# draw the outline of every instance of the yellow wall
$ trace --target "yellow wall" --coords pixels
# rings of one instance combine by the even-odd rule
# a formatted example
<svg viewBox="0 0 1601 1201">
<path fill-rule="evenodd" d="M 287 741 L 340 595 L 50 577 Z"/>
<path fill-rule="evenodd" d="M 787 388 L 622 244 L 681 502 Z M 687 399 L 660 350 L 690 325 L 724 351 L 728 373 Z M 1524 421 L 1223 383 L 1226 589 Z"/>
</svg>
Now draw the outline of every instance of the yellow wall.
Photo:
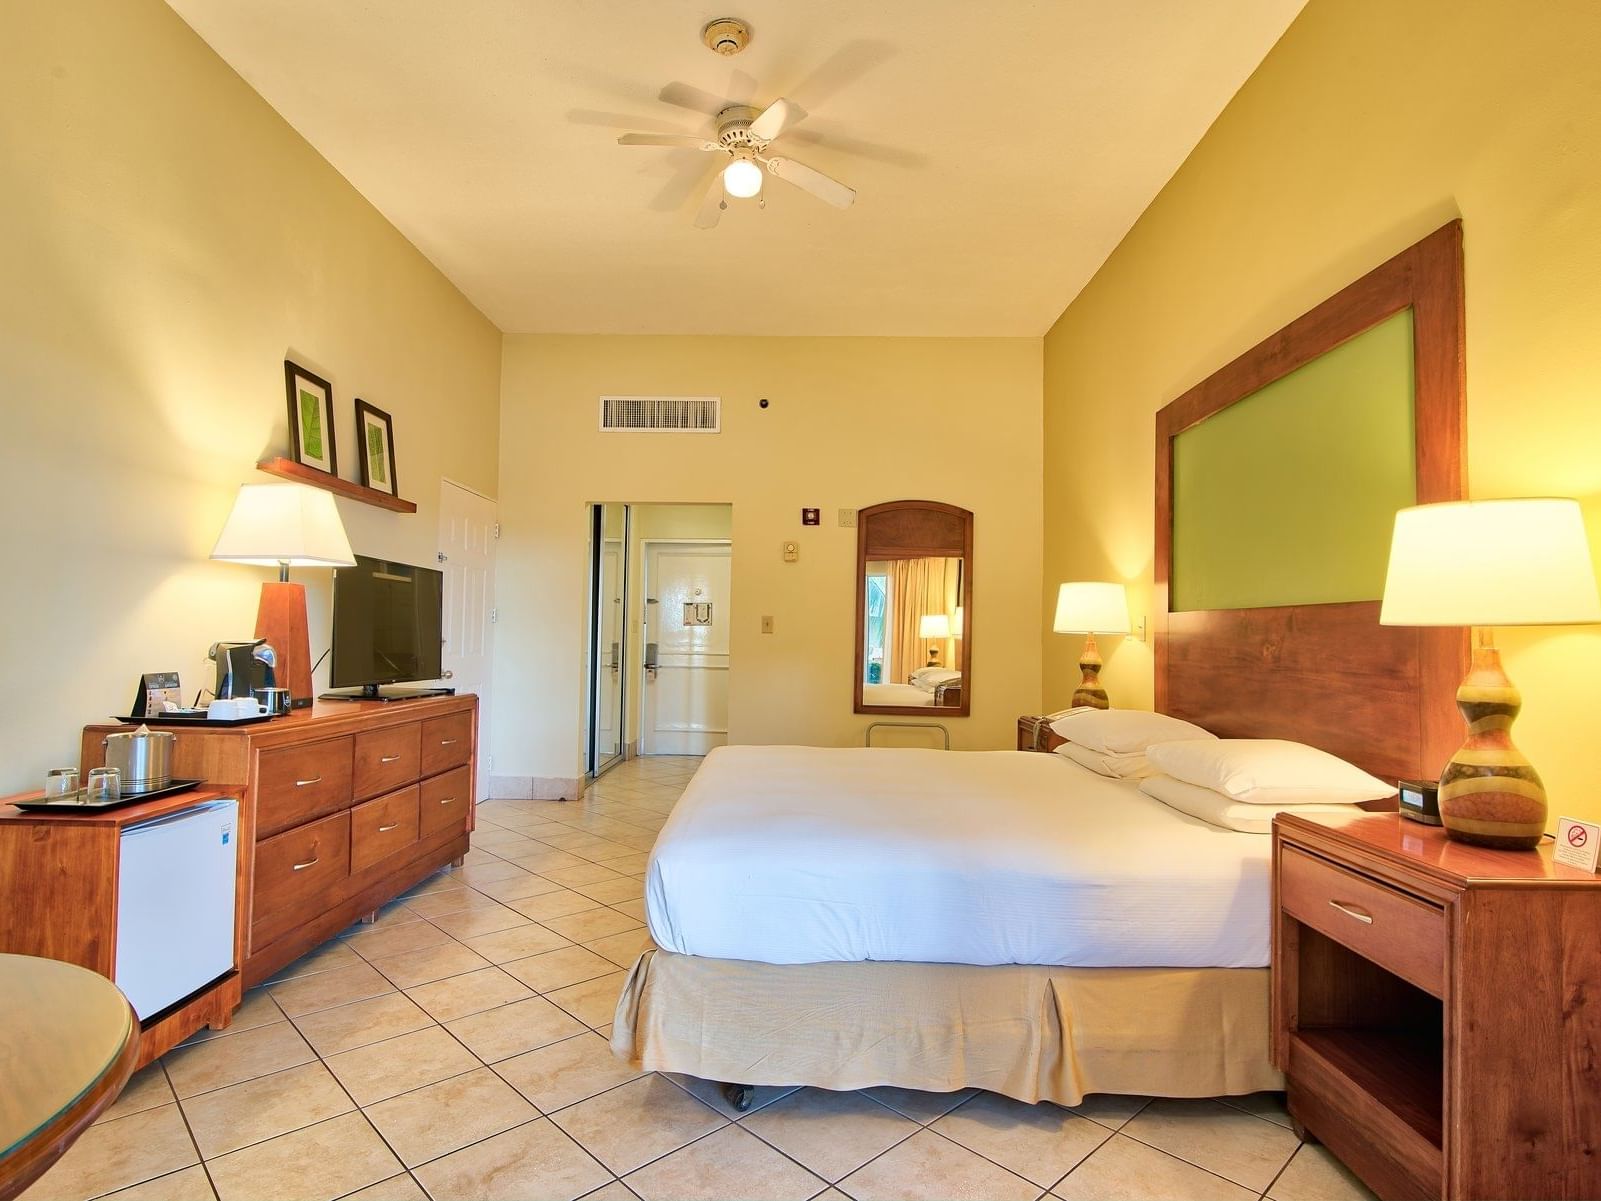
<svg viewBox="0 0 1601 1201">
<path fill-rule="evenodd" d="M 356 550 L 426 564 L 436 550 L 439 476 L 495 492 L 500 334 L 160 0 L 56 0 L 7 6 L 0 49 L 0 463 L 7 517 L 0 529 L 0 621 L 7 686 L 0 693 L 0 793 L 39 786 L 45 767 L 76 763 L 80 726 L 127 709 L 140 671 L 179 669 L 190 693 L 209 680 L 203 653 L 211 640 L 250 636 L 262 570 L 206 561 L 239 483 L 255 478 L 256 459 L 288 449 L 282 360 L 290 356 L 333 382 L 342 473 L 356 475 L 353 399 L 358 394 L 394 414 L 400 491 L 421 505 L 414 518 L 340 502 Z M 312 588 L 312 653 L 327 647 L 327 571 L 300 573 Z"/>
<path fill-rule="evenodd" d="M 495 776 L 571 779 L 579 773 L 587 502 L 620 496 L 636 502 L 731 503 L 734 552 L 730 742 L 860 744 L 868 718 L 852 715 L 855 531 L 837 525 L 837 511 L 900 498 L 939 499 L 976 512 L 974 716 L 948 721 L 960 747 L 1010 746 L 1017 716 L 1039 704 L 1040 544 L 1040 344 L 1037 339 L 971 340 L 526 336 L 506 338 L 502 397 L 501 541 L 497 585 Z M 598 396 L 605 394 L 721 395 L 724 432 L 708 436 L 598 433 Z M 822 507 L 823 525 L 803 529 L 799 509 Z M 800 542 L 800 562 L 781 562 L 781 542 Z M 776 633 L 759 634 L 761 615 L 775 617 Z"/>
<path fill-rule="evenodd" d="M 1154 412 L 1221 365 L 1403 247 L 1460 213 L 1466 242 L 1468 445 L 1472 495 L 1567 494 L 1582 498 L 1594 537 L 1601 528 L 1601 136 L 1601 5 L 1575 0 L 1530 7 L 1494 0 L 1313 0 L 1095 278 L 1058 321 L 1045 342 L 1046 583 L 1105 575 L 1129 581 L 1135 615 L 1149 611 Z M 1590 630 L 1505 632 L 1499 637 L 1527 703 L 1516 737 L 1547 779 L 1554 814 L 1601 816 L 1601 796 L 1593 787 L 1594 681 L 1601 676 L 1601 633 Z M 1150 648 L 1107 640 L 1106 686 L 1120 705 L 1151 704 Z M 1047 706 L 1067 703 L 1078 640 L 1045 634 Z"/>
</svg>

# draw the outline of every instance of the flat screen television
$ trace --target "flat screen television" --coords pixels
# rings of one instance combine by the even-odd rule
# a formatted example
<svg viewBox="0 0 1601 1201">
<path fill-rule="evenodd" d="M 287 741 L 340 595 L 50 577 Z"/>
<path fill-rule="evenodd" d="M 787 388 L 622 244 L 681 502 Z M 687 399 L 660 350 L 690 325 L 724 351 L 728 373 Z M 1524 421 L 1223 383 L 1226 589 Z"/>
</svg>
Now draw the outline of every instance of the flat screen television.
<svg viewBox="0 0 1601 1201">
<path fill-rule="evenodd" d="M 335 688 L 358 688 L 362 691 L 344 699 L 375 699 L 427 693 L 380 694 L 380 685 L 440 679 L 442 671 L 442 620 L 443 574 L 437 570 L 357 555 L 355 566 L 335 569 L 333 589 L 330 683 Z"/>
</svg>

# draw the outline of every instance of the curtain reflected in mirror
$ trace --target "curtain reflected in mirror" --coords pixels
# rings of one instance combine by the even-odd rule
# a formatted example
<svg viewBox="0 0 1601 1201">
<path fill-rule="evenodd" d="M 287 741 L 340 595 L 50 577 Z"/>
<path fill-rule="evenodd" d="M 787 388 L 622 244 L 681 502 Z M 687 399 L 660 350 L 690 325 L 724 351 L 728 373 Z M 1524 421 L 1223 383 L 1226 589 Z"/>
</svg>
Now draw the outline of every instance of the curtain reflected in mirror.
<svg viewBox="0 0 1601 1201">
<path fill-rule="evenodd" d="M 921 712 L 929 710 L 966 713 L 968 708 L 971 513 L 935 502 L 903 501 L 866 509 L 859 514 L 857 606 L 858 612 L 855 691 L 857 712 Z"/>
</svg>

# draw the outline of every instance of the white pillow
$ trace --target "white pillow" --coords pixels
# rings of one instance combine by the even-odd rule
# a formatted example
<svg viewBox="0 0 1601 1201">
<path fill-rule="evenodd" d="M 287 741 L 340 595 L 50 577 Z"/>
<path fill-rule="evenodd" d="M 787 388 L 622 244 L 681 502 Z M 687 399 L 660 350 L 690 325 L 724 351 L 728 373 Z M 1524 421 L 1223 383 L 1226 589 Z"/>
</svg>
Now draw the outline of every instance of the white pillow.
<svg viewBox="0 0 1601 1201">
<path fill-rule="evenodd" d="M 1109 755 L 1072 742 L 1066 742 L 1055 748 L 1055 752 L 1100 775 L 1116 779 L 1139 779 L 1151 774 L 1155 771 L 1144 753 L 1124 755 Z"/>
<path fill-rule="evenodd" d="M 947 668 L 933 667 L 925 667 L 911 673 L 911 680 L 914 685 L 928 691 L 932 691 L 937 685 L 960 679 L 961 675 L 960 671 Z"/>
<path fill-rule="evenodd" d="M 1051 729 L 1059 735 L 1082 746 L 1109 754 L 1126 754 L 1143 753 L 1151 744 L 1186 739 L 1213 739 L 1213 735 L 1196 725 L 1164 714 L 1138 710 L 1084 708 L 1069 712 L 1051 723 Z"/>
<path fill-rule="evenodd" d="M 1164 774 L 1156 774 L 1139 782 L 1140 791 L 1178 811 L 1214 826 L 1234 831 L 1255 834 L 1271 834 L 1273 817 L 1278 813 L 1359 814 L 1364 812 L 1353 804 L 1264 805 L 1236 801 L 1220 793 L 1193 785 Z"/>
<path fill-rule="evenodd" d="M 1182 781 L 1224 794 L 1235 801 L 1262 805 L 1345 804 L 1381 799 L 1394 795 L 1397 788 L 1328 753 L 1297 742 L 1272 739 L 1211 739 L 1167 742 L 1151 747 L 1147 753 L 1156 769 Z"/>
</svg>

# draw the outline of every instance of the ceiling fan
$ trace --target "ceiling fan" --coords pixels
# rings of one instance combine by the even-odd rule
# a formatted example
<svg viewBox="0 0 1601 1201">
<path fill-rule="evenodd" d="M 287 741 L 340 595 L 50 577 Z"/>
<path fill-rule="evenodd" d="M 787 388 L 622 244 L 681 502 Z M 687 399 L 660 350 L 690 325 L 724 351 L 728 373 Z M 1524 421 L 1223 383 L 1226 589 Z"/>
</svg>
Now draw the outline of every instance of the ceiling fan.
<svg viewBox="0 0 1601 1201">
<path fill-rule="evenodd" d="M 745 104 L 730 104 L 717 112 L 715 138 L 686 134 L 633 132 L 618 137 L 619 145 L 689 147 L 729 157 L 712 181 L 693 223 L 700 228 L 714 228 L 727 205 L 727 198 L 760 198 L 766 173 L 798 187 L 841 210 L 849 207 L 855 199 L 855 190 L 793 158 L 769 154 L 771 143 L 806 117 L 805 111 L 782 97 L 760 111 Z"/>
</svg>

